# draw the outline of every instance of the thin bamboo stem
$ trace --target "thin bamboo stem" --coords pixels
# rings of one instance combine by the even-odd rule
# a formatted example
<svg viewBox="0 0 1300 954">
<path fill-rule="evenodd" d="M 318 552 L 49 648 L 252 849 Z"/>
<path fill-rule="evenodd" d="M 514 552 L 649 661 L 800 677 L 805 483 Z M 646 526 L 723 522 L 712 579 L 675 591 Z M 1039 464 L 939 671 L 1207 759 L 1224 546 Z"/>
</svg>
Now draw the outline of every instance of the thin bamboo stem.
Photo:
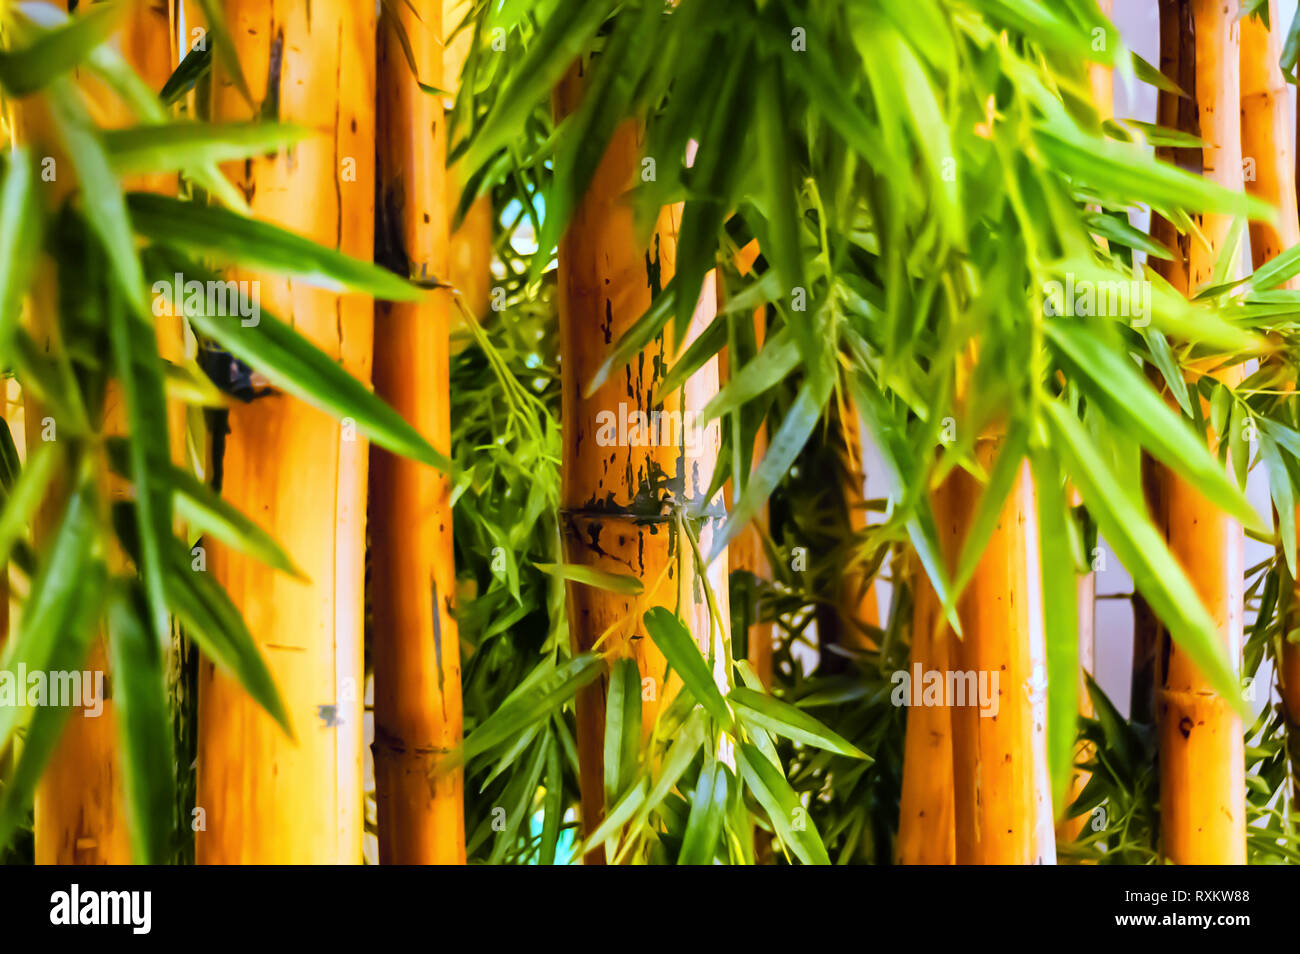
<svg viewBox="0 0 1300 954">
<path fill-rule="evenodd" d="M 1293 126 L 1288 85 L 1278 65 L 1281 53 L 1281 26 L 1276 0 L 1270 0 L 1267 6 L 1271 28 L 1266 28 L 1254 15 L 1241 21 L 1241 129 L 1246 191 L 1279 209 L 1278 222 L 1251 221 L 1249 229 L 1253 266 L 1256 270 L 1285 250 L 1300 244 L 1300 218 L 1297 213 L 1297 194 L 1291 140 Z M 1288 746 L 1291 753 L 1293 804 L 1300 804 L 1300 647 L 1283 638 L 1277 681 L 1287 725 Z M 1300 625 L 1300 610 L 1293 601 L 1286 632 Z M 1293 290 L 1300 288 L 1300 278 L 1291 278 L 1284 287 Z"/>
<path fill-rule="evenodd" d="M 1176 863 L 1228 864 L 1245 862 L 1245 793 L 1242 724 L 1233 706 L 1219 696 L 1162 627 L 1155 634 L 1155 710 L 1158 721 L 1162 849 Z M 1190 99 L 1160 93 L 1157 121 L 1201 136 L 1206 148 L 1173 150 L 1173 160 L 1217 183 L 1238 191 L 1243 187 L 1240 128 L 1239 30 L 1235 11 L 1214 0 L 1160 0 L 1161 70 L 1188 92 Z M 1219 629 L 1231 659 L 1238 660 L 1243 638 L 1244 540 L 1241 527 L 1170 471 L 1149 460 L 1147 483 L 1152 514 Z M 1154 221 L 1153 232 L 1180 255 L 1174 263 L 1162 263 L 1162 271 L 1175 287 L 1190 295 L 1209 283 L 1231 227 L 1229 215 L 1193 216 L 1205 241 L 1173 233 L 1169 223 Z M 1241 381 L 1240 367 L 1218 375 L 1229 386 Z"/>
<path fill-rule="evenodd" d="M 375 448 L 371 457 L 372 646 L 375 710 L 374 755 L 380 861 L 398 864 L 464 864 L 463 770 L 434 771 L 436 758 L 460 744 L 462 719 L 458 627 L 450 608 L 455 585 L 449 478 L 426 466 Z M 381 39 L 379 54 L 379 206 L 381 259 L 401 274 L 446 275 L 449 236 L 444 165 L 436 159 L 445 154 L 445 118 L 441 102 L 422 91 L 409 67 L 396 31 L 389 29 Z M 374 363 L 375 390 L 444 454 L 450 451 L 449 336 L 450 296 L 441 290 L 422 303 L 377 305 Z M 424 84 L 442 86 L 442 0 L 420 0 L 396 8 Z"/>
</svg>

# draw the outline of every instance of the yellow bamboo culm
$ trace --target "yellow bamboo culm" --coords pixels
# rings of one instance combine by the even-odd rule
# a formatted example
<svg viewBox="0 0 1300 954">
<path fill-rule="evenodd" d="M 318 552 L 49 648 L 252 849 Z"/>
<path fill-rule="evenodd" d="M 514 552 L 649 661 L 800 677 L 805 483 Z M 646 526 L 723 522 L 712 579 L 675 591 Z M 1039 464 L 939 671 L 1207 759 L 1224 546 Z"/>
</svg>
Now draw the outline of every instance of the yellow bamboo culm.
<svg viewBox="0 0 1300 954">
<path fill-rule="evenodd" d="M 481 195 L 472 202 L 458 226 L 451 231 L 446 280 L 463 294 L 466 307 L 475 318 L 482 319 L 488 313 L 490 296 L 493 228 L 491 195 Z M 472 44 L 474 33 L 471 26 L 454 33 L 474 7 L 470 0 L 442 0 L 442 33 L 447 39 L 443 56 L 444 78 L 442 88 L 453 94 L 459 89 L 461 74 Z M 453 216 L 465 184 L 453 169 L 445 178 L 447 216 Z M 448 110 L 454 102 L 454 94 L 445 102 Z"/>
<path fill-rule="evenodd" d="M 1241 20 L 1241 133 L 1246 192 L 1279 209 L 1278 222 L 1250 221 L 1249 229 L 1253 268 L 1258 269 L 1280 253 L 1300 243 L 1300 219 L 1297 214 L 1296 183 L 1291 141 L 1292 121 L 1287 83 L 1280 69 L 1281 29 L 1276 0 L 1270 0 L 1267 6 L 1271 30 L 1254 16 Z M 1295 768 L 1300 761 L 1300 646 L 1284 639 L 1278 675 L 1278 688 L 1283 704 L 1293 768 L 1293 802 L 1300 805 L 1300 771 Z M 1294 612 L 1285 630 L 1289 632 L 1300 625 L 1300 613 Z M 1284 287 L 1293 290 L 1300 289 L 1300 278 L 1292 277 Z"/>
<path fill-rule="evenodd" d="M 34 857 L 37 864 L 123 864 L 132 861 L 122 785 L 117 762 L 117 728 L 114 704 L 108 699 L 100 719 L 70 719 L 37 787 L 34 809 Z M 134 3 L 113 40 L 124 57 L 155 92 L 164 84 L 173 66 L 170 5 L 162 0 Z M 106 127 L 122 127 L 133 121 L 114 94 L 87 76 L 77 75 L 95 120 Z M 126 413 L 120 389 L 111 385 L 105 399 L 100 427 L 104 433 L 125 433 Z M 24 395 L 28 446 L 39 439 L 44 415 L 33 395 Z M 136 176 L 126 185 L 130 188 L 163 192 L 175 191 L 175 176 Z M 47 293 L 37 290 L 31 311 L 35 324 L 56 311 L 51 287 Z M 108 662 L 101 638 L 95 642 L 85 668 L 108 672 Z M 58 512 L 55 498 L 48 500 L 36 522 L 38 535 L 48 533 L 50 517 Z M 109 479 L 106 471 L 102 482 L 106 491 L 119 500 L 127 493 L 121 481 Z M 72 184 L 62 176 L 52 183 L 51 207 Z M 159 320 L 160 345 L 177 326 Z M 32 132 L 43 120 L 27 115 L 20 124 Z"/>
<path fill-rule="evenodd" d="M 679 350 L 668 330 L 588 397 L 583 394 L 607 355 L 674 274 L 681 205 L 663 208 L 646 245 L 626 194 L 637 178 L 643 147 L 643 126 L 626 120 L 616 131 L 558 248 L 558 290 L 562 385 L 562 515 L 566 562 L 641 578 L 646 591 L 639 595 L 623 595 L 575 583 L 568 584 L 569 616 L 575 652 L 597 647 L 610 658 L 634 657 L 643 679 L 643 728 L 648 734 L 661 708 L 681 684 L 676 676 L 665 686 L 666 663 L 646 633 L 642 616 L 657 605 L 679 612 L 704 651 L 726 636 L 713 625 L 688 544 L 673 530 L 675 519 L 665 502 L 702 509 L 720 446 L 721 432 L 717 420 L 693 434 L 644 442 L 621 439 L 630 415 L 660 410 L 670 415 L 700 410 L 718 390 L 718 361 L 712 358 L 674 394 L 658 394 L 657 387 Z M 602 818 L 605 684 L 601 679 L 578 692 L 576 707 L 583 831 L 590 834 Z M 578 62 L 558 85 L 553 99 L 557 116 L 569 115 L 580 103 L 584 82 L 584 65 Z M 708 275 L 682 348 L 710 323 L 716 312 L 715 272 Z M 707 569 L 724 626 L 728 620 L 728 561 L 725 551 Z M 721 494 L 706 504 L 713 516 L 696 523 L 703 552 L 710 551 L 723 508 Z M 585 856 L 588 864 L 605 863 L 599 848 Z"/>
<path fill-rule="evenodd" d="M 362 856 L 362 635 L 368 444 L 353 428 L 290 396 L 272 395 L 230 409 L 222 496 L 254 518 L 284 546 L 308 581 L 273 573 L 253 559 L 211 542 L 207 564 L 242 612 L 284 699 L 295 737 L 288 736 L 232 679 L 206 662 L 200 664 L 198 738 L 196 850 L 199 863 L 358 863 Z M 251 120 L 270 101 L 281 119 L 322 133 L 288 150 L 233 166 L 227 173 L 244 192 L 256 217 L 368 261 L 373 253 L 376 26 L 375 6 L 344 0 L 223 0 L 224 13 L 256 106 L 247 104 L 219 63 L 214 64 L 212 117 L 217 121 Z M 371 378 L 373 303 L 363 295 L 336 295 L 278 277 L 242 275 L 260 280 L 264 307 L 293 325 L 362 382 Z"/>
<path fill-rule="evenodd" d="M 398 864 L 464 864 L 463 770 L 434 771 L 436 758 L 460 744 L 462 719 L 458 628 L 450 607 L 455 583 L 449 479 L 431 468 L 376 448 L 372 451 L 371 538 L 372 649 L 375 708 L 374 756 L 380 862 Z M 391 267 L 417 275 L 446 275 L 449 236 L 444 164 L 429 159 L 445 155 L 445 119 L 441 102 L 420 90 L 395 31 L 389 28 L 380 39 L 378 75 L 380 246 Z M 377 303 L 373 376 L 377 393 L 442 452 L 450 453 L 449 323 L 452 300 L 441 290 L 418 304 Z M 424 84 L 442 86 L 441 0 L 417 0 L 395 8 Z"/>
<path fill-rule="evenodd" d="M 978 686 L 981 679 L 987 680 L 989 707 L 981 707 L 978 699 L 951 700 L 956 864 L 1055 864 L 1053 818 L 1046 762 L 1045 713 L 1045 656 L 1035 493 L 1027 462 L 1023 463 L 998 523 L 956 608 L 963 635 L 951 639 L 950 666 Z M 948 476 L 943 491 L 947 496 L 940 528 L 949 562 L 960 549 L 983 487 L 965 471 L 957 470 Z M 988 471 L 996 458 L 1001 439 L 991 435 L 977 442 L 976 459 Z"/>
<path fill-rule="evenodd" d="M 951 710 L 945 704 L 908 707 L 906 723 L 898 837 L 896 846 L 897 862 L 903 865 L 952 865 L 955 860 L 955 841 Z M 918 559 L 913 557 L 910 568 L 913 594 L 912 640 L 909 667 L 912 680 L 921 672 L 949 672 L 952 634 L 948 626 L 939 626 L 940 603 Z M 939 512 L 942 488 L 932 496 L 935 510 Z"/>
<path fill-rule="evenodd" d="M 1157 633 L 1154 709 L 1159 733 L 1162 850 L 1169 859 L 1179 864 L 1238 864 L 1246 861 L 1243 725 L 1233 706 L 1219 696 L 1163 628 Z M 1200 135 L 1207 147 L 1172 151 L 1174 161 L 1231 190 L 1243 189 L 1239 111 L 1239 30 L 1235 10 L 1213 0 L 1160 0 L 1161 70 L 1188 92 L 1191 100 L 1161 92 L 1156 116 L 1161 124 Z M 1244 599 L 1244 540 L 1241 527 L 1187 484 L 1153 462 L 1148 462 L 1147 490 L 1154 519 L 1217 626 L 1231 660 L 1238 661 L 1242 646 Z M 1231 227 L 1231 217 L 1220 215 L 1193 216 L 1204 240 L 1175 235 L 1167 222 L 1153 222 L 1153 234 L 1179 253 L 1178 261 L 1160 264 L 1162 273 L 1182 292 L 1192 294 L 1212 281 L 1215 264 Z M 1240 366 L 1216 373 L 1225 385 L 1240 383 L 1242 372 Z"/>
</svg>

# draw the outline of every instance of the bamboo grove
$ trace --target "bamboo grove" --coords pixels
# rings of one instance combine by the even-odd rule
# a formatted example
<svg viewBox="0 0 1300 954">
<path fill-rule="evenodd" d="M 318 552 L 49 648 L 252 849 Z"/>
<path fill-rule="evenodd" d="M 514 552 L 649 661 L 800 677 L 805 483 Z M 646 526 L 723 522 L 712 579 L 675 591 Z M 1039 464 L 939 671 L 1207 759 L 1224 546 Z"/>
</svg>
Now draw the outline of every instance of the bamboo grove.
<svg viewBox="0 0 1300 954">
<path fill-rule="evenodd" d="M 1300 639 L 1296 579 L 1300 462 L 1300 256 L 1294 102 L 1300 32 L 1271 1 L 1158 0 L 1158 58 L 1133 53 L 1099 0 L 382 0 L 0 0 L 0 361 L 7 377 L 0 441 L 0 855 L 7 863 L 760 864 L 1292 863 L 1300 858 Z M 1100 686 L 1103 596 L 1133 609 L 1127 699 Z M 1152 94 L 1155 117 L 1127 116 L 1135 89 Z M 1133 591 L 1100 594 L 1110 559 Z"/>
</svg>

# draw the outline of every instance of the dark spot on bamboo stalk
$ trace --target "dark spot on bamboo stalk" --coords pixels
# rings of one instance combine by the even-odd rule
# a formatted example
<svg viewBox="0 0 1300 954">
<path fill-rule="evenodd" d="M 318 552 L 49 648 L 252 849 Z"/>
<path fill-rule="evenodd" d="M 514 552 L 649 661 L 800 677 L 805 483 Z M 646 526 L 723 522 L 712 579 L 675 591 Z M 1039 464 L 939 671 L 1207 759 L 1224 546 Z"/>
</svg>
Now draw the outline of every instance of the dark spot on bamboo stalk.
<svg viewBox="0 0 1300 954">
<path fill-rule="evenodd" d="M 1183 737 L 1185 739 L 1189 738 L 1193 723 L 1191 719 L 1185 716 L 1179 721 L 1179 730 Z"/>
<path fill-rule="evenodd" d="M 264 121 L 279 121 L 280 112 L 284 38 L 283 29 L 279 27 L 276 31 L 271 43 L 268 61 L 268 74 L 265 99 L 262 104 L 261 114 Z"/>
</svg>

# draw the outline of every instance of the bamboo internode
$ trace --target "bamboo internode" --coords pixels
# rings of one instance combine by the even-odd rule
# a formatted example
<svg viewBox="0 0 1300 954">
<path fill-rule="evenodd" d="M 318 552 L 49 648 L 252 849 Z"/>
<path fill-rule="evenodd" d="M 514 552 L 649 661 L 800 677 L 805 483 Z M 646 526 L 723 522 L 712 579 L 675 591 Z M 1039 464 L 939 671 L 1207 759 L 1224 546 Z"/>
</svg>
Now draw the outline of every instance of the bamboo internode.
<svg viewBox="0 0 1300 954">
<path fill-rule="evenodd" d="M 583 393 L 616 343 L 674 274 L 680 206 L 663 208 L 646 246 L 626 195 L 641 167 L 643 127 L 631 120 L 618 127 L 560 245 L 558 290 L 562 372 L 562 499 L 566 562 L 639 578 L 645 592 L 628 596 L 576 583 L 568 584 L 570 623 L 575 651 L 597 648 L 612 658 L 634 657 L 643 681 L 643 731 L 648 733 L 678 683 L 676 676 L 665 686 L 666 663 L 646 633 L 641 616 L 652 607 L 663 606 L 679 613 L 705 653 L 723 637 L 711 616 L 689 543 L 675 528 L 684 514 L 699 536 L 701 552 L 709 553 L 723 507 L 721 497 L 707 498 L 720 443 L 718 422 L 693 430 L 687 423 L 718 390 L 718 362 L 713 357 L 675 393 L 661 394 L 657 388 L 680 349 L 668 330 L 588 397 Z M 584 832 L 592 832 L 602 816 L 602 754 L 606 688 L 604 678 L 578 692 L 577 733 Z M 602 446 L 598 416 L 656 412 L 678 413 L 683 424 L 676 439 Z M 708 273 L 683 346 L 707 326 L 716 312 L 715 272 Z M 557 87 L 554 99 L 557 116 L 575 110 L 583 90 L 583 67 L 577 64 Z M 708 576 L 724 626 L 728 619 L 728 562 L 724 552 L 708 567 Z M 604 856 L 597 850 L 586 859 L 599 864 Z"/>
<path fill-rule="evenodd" d="M 436 761 L 459 745 L 461 734 L 461 681 L 458 627 L 451 609 L 455 583 L 449 479 L 427 466 L 376 448 L 372 453 L 371 530 L 375 732 L 374 755 L 381 863 L 464 864 L 465 858 L 462 769 L 440 770 Z M 442 86 L 441 0 L 424 0 L 397 13 L 421 75 L 413 76 L 395 30 L 384 30 L 379 51 L 379 175 L 381 255 L 393 269 L 419 276 L 446 275 L 450 218 L 445 202 L 445 123 L 441 101 L 422 91 L 417 83 Z M 450 450 L 449 329 L 452 300 L 441 290 L 418 304 L 377 304 L 374 375 L 376 391 L 445 454 Z"/>
<path fill-rule="evenodd" d="M 199 679 L 198 808 L 204 811 L 206 828 L 195 832 L 199 863 L 358 863 L 362 853 L 362 635 L 368 445 L 355 429 L 290 396 L 273 395 L 230 409 L 222 495 L 272 533 L 306 576 L 306 582 L 272 572 L 251 558 L 212 543 L 208 565 L 241 610 L 282 695 L 296 737 L 290 738 L 233 679 L 203 662 Z M 246 103 L 219 62 L 214 65 L 212 114 L 216 120 L 246 120 L 269 104 L 281 119 L 325 132 L 283 151 L 239 164 L 228 173 L 243 191 L 255 216 L 357 257 L 371 258 L 374 232 L 374 117 L 376 16 L 374 6 L 342 0 L 314 0 L 310 7 L 294 0 L 225 0 L 223 8 L 257 107 Z M 373 305 L 366 296 L 333 294 L 281 278 L 260 276 L 264 307 L 289 322 L 362 382 L 371 376 Z"/>
</svg>

